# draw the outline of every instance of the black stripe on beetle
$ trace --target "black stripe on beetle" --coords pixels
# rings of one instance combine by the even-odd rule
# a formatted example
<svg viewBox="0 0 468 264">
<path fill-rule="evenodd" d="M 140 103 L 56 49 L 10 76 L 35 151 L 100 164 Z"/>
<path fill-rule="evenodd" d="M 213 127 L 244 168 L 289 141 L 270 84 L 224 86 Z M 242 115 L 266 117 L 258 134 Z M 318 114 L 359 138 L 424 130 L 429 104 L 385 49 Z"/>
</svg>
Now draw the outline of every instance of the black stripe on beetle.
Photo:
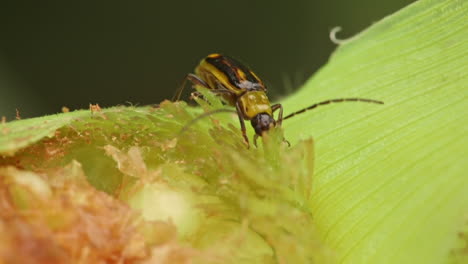
<svg viewBox="0 0 468 264">
<path fill-rule="evenodd" d="M 239 62 L 234 59 L 227 56 L 217 55 L 219 56 L 211 56 L 206 58 L 206 62 L 210 63 L 212 65 L 220 71 L 226 74 L 231 85 L 239 89 L 256 90 L 263 90 L 264 87 L 261 81 L 245 66 Z M 238 72 L 240 70 L 246 77 L 241 77 Z"/>
</svg>

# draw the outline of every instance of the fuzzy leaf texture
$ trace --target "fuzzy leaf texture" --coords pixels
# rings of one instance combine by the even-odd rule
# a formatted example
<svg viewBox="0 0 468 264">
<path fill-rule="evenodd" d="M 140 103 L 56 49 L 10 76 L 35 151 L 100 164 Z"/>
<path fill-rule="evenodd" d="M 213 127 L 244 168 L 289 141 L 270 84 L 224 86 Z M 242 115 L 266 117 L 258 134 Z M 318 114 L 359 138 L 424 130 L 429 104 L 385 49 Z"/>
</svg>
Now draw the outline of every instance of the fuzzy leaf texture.
<svg viewBox="0 0 468 264">
<path fill-rule="evenodd" d="M 307 82 L 301 90 L 281 102 L 287 114 L 322 100 L 346 97 L 363 97 L 385 101 L 384 105 L 349 103 L 325 106 L 283 121 L 284 136 L 293 146 L 289 148 L 282 141 L 282 131 L 277 128 L 261 140 L 259 148 L 247 149 L 242 142 L 236 115 L 226 113 L 199 120 L 181 133 L 184 126 L 204 111 L 225 107 L 212 94 L 202 91 L 209 102 L 198 100 L 201 108 L 194 109 L 183 103 L 164 102 L 158 107 L 121 107 L 86 110 L 0 124 L 0 233 L 0 263 L 35 261 L 39 263 L 99 263 L 118 260 L 125 263 L 246 263 L 466 263 L 468 259 L 468 119 L 468 22 L 468 3 L 462 0 L 433 1 L 421 0 L 386 18 L 339 46 L 325 66 Z M 249 138 L 254 133 L 249 127 Z"/>
</svg>

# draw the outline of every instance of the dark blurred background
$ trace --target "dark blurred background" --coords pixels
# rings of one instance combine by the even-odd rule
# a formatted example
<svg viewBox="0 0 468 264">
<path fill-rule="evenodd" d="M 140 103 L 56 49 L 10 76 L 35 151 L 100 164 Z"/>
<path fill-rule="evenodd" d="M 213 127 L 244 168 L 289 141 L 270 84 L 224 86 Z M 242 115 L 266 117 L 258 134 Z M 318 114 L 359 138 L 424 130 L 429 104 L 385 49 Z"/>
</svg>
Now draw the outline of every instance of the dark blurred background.
<svg viewBox="0 0 468 264">
<path fill-rule="evenodd" d="M 89 103 L 99 103 L 101 107 L 130 103 L 143 105 L 157 103 L 173 95 L 186 73 L 191 72 L 201 58 L 213 52 L 219 52 L 236 58 L 252 68 L 268 85 L 270 95 L 274 98 L 290 93 L 297 88 L 325 62 L 335 47 L 329 39 L 329 31 L 336 26 L 341 26 L 344 30 L 338 34 L 338 38 L 347 38 L 366 28 L 373 23 L 415 1 L 413 0 L 395 0 L 377 1 L 373 0 L 283 1 L 255 1 L 249 0 L 225 1 L 219 0 L 187 1 L 4 1 L 0 8 L 0 116 L 5 116 L 10 120 L 15 117 L 15 109 L 19 110 L 22 118 L 60 112 L 63 105 L 73 110 L 88 107 Z"/>
</svg>

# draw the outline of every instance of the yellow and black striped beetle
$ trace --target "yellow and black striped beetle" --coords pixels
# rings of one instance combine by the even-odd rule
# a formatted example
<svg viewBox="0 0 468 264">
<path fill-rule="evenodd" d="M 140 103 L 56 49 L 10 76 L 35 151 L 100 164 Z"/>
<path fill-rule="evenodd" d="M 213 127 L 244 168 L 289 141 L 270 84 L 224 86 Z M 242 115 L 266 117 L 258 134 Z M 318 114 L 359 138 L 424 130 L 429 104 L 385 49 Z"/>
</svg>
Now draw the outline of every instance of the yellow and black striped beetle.
<svg viewBox="0 0 468 264">
<path fill-rule="evenodd" d="M 195 69 L 195 74 L 189 73 L 185 79 L 191 81 L 194 87 L 200 86 L 208 89 L 222 98 L 228 104 L 235 107 L 239 120 L 243 137 L 248 147 L 249 141 L 246 133 L 246 129 L 244 120 L 250 120 L 251 124 L 255 131 L 254 140 L 255 147 L 257 138 L 270 129 L 277 126 L 281 126 L 282 121 L 304 112 L 326 104 L 342 102 L 363 102 L 379 104 L 383 104 L 383 102 L 377 100 L 361 98 L 345 98 L 333 99 L 320 102 L 307 107 L 283 117 L 283 108 L 281 104 L 271 104 L 266 94 L 266 86 L 258 76 L 248 68 L 233 58 L 215 53 L 209 55 L 201 61 Z M 174 100 L 178 101 L 185 86 L 186 85 L 182 85 L 175 95 Z M 279 109 L 278 118 L 275 120 L 272 113 Z M 221 111 L 215 111 L 211 113 L 220 112 Z"/>
</svg>

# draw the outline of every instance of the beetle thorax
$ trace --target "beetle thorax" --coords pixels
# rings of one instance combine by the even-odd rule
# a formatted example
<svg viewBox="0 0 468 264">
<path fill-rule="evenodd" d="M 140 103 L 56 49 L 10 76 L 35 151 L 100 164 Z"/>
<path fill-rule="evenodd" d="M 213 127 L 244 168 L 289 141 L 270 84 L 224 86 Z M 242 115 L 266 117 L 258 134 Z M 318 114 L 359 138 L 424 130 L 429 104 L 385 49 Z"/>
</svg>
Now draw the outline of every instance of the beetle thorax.
<svg viewBox="0 0 468 264">
<path fill-rule="evenodd" d="M 250 120 L 259 114 L 265 113 L 271 116 L 272 112 L 269 100 L 264 91 L 251 91 L 247 92 L 238 99 L 240 103 L 240 107 L 245 119 Z"/>
</svg>

